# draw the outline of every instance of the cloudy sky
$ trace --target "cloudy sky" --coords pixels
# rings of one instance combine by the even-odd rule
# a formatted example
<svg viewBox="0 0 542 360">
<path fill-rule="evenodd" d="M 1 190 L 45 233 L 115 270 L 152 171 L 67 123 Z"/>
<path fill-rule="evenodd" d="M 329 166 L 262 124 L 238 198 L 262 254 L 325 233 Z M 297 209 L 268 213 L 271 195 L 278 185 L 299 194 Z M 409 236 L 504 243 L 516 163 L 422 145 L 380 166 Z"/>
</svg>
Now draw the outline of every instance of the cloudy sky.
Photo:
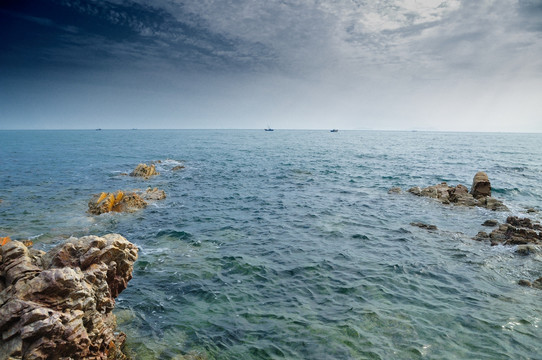
<svg viewBox="0 0 542 360">
<path fill-rule="evenodd" d="M 261 128 L 266 127 L 300 129 L 357 129 L 542 132 L 542 0 L 177 0 L 115 0 L 107 1 L 75 0 L 1 0 L 0 8 L 0 129 L 47 128 Z"/>
</svg>

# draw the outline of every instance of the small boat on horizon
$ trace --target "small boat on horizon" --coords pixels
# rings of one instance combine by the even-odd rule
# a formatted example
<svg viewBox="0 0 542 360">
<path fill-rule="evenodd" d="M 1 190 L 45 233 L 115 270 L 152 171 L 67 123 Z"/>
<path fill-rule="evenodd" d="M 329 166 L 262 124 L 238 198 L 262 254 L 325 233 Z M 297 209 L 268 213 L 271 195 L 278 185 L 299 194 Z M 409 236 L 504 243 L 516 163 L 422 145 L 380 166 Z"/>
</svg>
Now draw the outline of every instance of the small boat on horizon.
<svg viewBox="0 0 542 360">
<path fill-rule="evenodd" d="M 333 132 L 337 132 L 340 130 L 336 129 L 333 129 L 329 131 L 333 133 Z"/>
<path fill-rule="evenodd" d="M 274 131 L 274 129 L 272 129 L 268 124 L 267 128 L 263 129 L 266 131 Z"/>
</svg>

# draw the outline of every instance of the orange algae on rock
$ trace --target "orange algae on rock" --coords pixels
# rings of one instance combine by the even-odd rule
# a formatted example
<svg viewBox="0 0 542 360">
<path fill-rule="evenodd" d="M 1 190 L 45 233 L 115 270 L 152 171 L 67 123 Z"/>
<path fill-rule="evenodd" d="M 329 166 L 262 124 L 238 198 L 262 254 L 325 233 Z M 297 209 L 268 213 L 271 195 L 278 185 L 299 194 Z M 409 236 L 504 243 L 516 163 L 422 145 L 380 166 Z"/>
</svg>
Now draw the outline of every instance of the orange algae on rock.
<svg viewBox="0 0 542 360">
<path fill-rule="evenodd" d="M 0 239 L 0 246 L 4 246 L 5 245 L 11 241 L 10 237 L 3 237 L 1 238 Z"/>
<path fill-rule="evenodd" d="M 95 215 L 111 212 L 133 212 L 139 209 L 145 208 L 148 204 L 148 202 L 156 201 L 164 199 L 166 196 L 165 191 L 155 188 L 145 191 L 137 190 L 126 192 L 120 190 L 115 193 L 108 193 L 104 192 L 94 195 L 90 200 L 88 204 L 89 209 L 88 212 Z"/>
</svg>

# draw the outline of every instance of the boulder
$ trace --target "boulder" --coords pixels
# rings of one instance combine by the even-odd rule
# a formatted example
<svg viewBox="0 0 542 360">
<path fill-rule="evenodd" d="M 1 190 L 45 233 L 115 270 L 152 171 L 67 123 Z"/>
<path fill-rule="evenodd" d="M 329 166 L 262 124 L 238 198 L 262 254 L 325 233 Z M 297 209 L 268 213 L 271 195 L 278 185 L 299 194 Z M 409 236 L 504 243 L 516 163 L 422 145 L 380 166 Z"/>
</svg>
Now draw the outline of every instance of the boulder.
<svg viewBox="0 0 542 360">
<path fill-rule="evenodd" d="M 489 197 L 491 196 L 491 185 L 488 177 L 485 172 L 480 171 L 475 174 L 470 192 L 471 195 L 476 198 Z"/>
<path fill-rule="evenodd" d="M 156 171 L 155 166 L 154 164 L 148 165 L 141 163 L 128 175 L 135 177 L 142 177 L 146 179 L 150 178 L 152 176 L 159 175 L 159 172 Z"/>
<path fill-rule="evenodd" d="M 72 238 L 47 253 L 27 248 L 22 242 L 12 241 L 0 247 L 0 281 L 1 286 L 0 300 L 0 359 L 127 359 L 122 350 L 126 335 L 116 331 L 116 319 L 112 312 L 117 295 L 125 289 L 132 276 L 133 265 L 137 258 L 137 247 L 118 234 L 110 234 L 102 237 L 90 236 L 79 238 Z"/>
</svg>

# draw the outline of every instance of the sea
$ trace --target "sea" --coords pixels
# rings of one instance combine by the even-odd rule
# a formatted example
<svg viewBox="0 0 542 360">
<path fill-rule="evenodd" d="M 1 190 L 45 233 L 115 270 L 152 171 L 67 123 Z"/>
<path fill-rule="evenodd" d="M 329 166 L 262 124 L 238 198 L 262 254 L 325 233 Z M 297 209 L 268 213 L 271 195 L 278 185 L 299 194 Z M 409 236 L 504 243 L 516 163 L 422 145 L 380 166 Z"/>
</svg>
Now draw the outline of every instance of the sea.
<svg viewBox="0 0 542 360">
<path fill-rule="evenodd" d="M 520 279 L 534 280 L 542 276 L 542 252 L 521 257 L 513 246 L 495 246 L 472 239 L 480 231 L 491 231 L 480 224 L 491 218 L 503 223 L 510 214 L 541 221 L 542 199 L 542 134 L 361 131 L 324 131 L 280 130 L 269 132 L 262 130 L 130 130 L 0 131 L 0 236 L 32 240 L 36 249 L 48 250 L 70 237 L 119 233 L 140 248 L 128 288 L 116 299 L 117 328 L 127 334 L 126 351 L 135 359 L 542 359 L 542 290 L 517 285 Z M 510 212 L 447 205 L 406 192 L 407 188 L 441 183 L 470 185 L 477 171 L 485 171 L 491 180 L 493 196 L 503 201 Z M 86 213 L 92 193 L 149 188 L 164 189 L 168 197 L 134 213 L 112 213 L 96 216 Z M 140 164 L 155 161 L 159 175 L 146 180 L 123 175 Z M 413 221 L 438 226 L 432 231 L 412 226 Z M 391 187 L 402 187 L 403 193 L 387 193 Z"/>
</svg>

